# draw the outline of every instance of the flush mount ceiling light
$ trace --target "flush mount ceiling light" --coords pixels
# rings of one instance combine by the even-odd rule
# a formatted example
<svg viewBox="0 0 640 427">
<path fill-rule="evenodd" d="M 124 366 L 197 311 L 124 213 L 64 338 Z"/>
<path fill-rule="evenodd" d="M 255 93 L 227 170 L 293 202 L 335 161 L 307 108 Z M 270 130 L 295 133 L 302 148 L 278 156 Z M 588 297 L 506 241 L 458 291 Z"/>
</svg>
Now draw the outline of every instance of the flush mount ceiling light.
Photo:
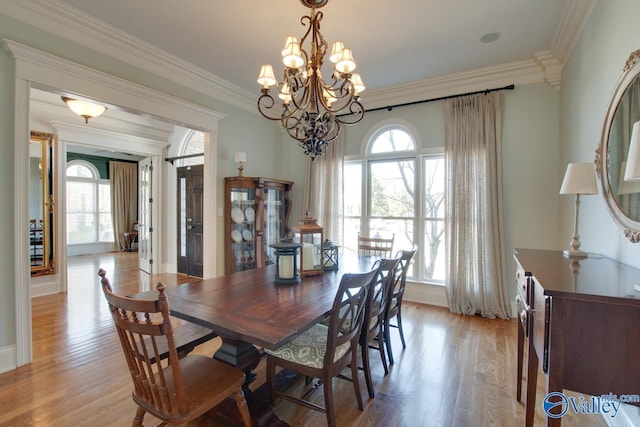
<svg viewBox="0 0 640 427">
<path fill-rule="evenodd" d="M 334 42 L 328 59 L 335 64 L 329 81 L 323 78 L 322 71 L 325 56 L 329 51 L 329 46 L 320 31 L 320 23 L 324 14 L 317 10 L 327 4 L 328 0 L 300 0 L 303 5 L 311 9 L 309 14 L 302 17 L 301 22 L 307 29 L 300 42 L 293 36 L 288 36 L 282 54 L 284 69 L 281 82 L 277 82 L 271 65 L 263 65 L 257 81 L 263 86 L 258 101 L 258 109 L 265 118 L 280 121 L 283 127 L 292 138 L 296 139 L 306 155 L 310 156 L 312 160 L 324 154 L 327 144 L 336 139 L 340 132 L 342 124 L 355 124 L 362 120 L 364 112 L 359 96 L 365 87 L 359 74 L 353 72 L 356 67 L 351 50 L 338 41 Z M 277 85 L 278 97 L 282 102 L 277 105 L 268 88 L 273 85 Z"/>
<path fill-rule="evenodd" d="M 63 96 L 62 99 L 69 108 L 71 110 L 78 115 L 84 118 L 86 124 L 90 118 L 94 118 L 99 116 L 105 112 L 107 108 L 103 106 L 96 104 Z"/>
</svg>

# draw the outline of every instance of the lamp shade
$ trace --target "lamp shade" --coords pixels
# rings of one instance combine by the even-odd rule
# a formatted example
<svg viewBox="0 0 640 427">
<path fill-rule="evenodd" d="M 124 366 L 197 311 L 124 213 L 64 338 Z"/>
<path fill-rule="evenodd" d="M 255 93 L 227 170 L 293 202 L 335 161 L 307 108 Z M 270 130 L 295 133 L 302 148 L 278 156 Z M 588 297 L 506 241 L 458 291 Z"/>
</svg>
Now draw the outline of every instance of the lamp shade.
<svg viewBox="0 0 640 427">
<path fill-rule="evenodd" d="M 584 194 L 589 195 L 598 193 L 595 172 L 595 168 L 593 163 L 569 163 L 568 165 L 560 191 L 560 194 Z"/>
<path fill-rule="evenodd" d="M 640 121 L 635 123 L 634 124 L 632 130 L 630 141 L 629 148 L 624 176 L 624 181 L 631 181 L 640 180 Z"/>
<path fill-rule="evenodd" d="M 105 112 L 107 108 L 101 105 L 91 103 L 81 100 L 69 98 L 63 96 L 62 99 L 71 111 L 84 118 L 87 124 L 90 118 L 94 118 L 99 116 Z"/>
<path fill-rule="evenodd" d="M 626 168 L 626 160 L 621 162 L 620 174 L 617 193 L 619 195 L 623 195 L 640 193 L 640 180 L 625 180 L 624 176 Z"/>
<path fill-rule="evenodd" d="M 235 155 L 235 162 L 239 163 L 240 162 L 246 162 L 246 153 L 244 152 L 236 152 Z"/>
</svg>

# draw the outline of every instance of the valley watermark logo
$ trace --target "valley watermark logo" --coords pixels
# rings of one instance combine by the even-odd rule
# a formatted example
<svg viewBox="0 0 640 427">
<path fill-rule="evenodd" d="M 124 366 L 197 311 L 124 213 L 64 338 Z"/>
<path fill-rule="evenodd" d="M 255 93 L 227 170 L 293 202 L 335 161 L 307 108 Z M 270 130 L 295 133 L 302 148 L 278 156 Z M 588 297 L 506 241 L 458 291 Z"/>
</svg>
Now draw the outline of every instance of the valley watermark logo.
<svg viewBox="0 0 640 427">
<path fill-rule="evenodd" d="M 611 393 L 599 396 L 583 397 L 579 397 L 567 396 L 560 392 L 547 393 L 543 402 L 543 408 L 546 415 L 550 418 L 560 418 L 570 411 L 576 414 L 598 414 L 612 418 L 616 416 L 622 403 L 640 403 L 640 395 L 618 395 Z"/>
</svg>

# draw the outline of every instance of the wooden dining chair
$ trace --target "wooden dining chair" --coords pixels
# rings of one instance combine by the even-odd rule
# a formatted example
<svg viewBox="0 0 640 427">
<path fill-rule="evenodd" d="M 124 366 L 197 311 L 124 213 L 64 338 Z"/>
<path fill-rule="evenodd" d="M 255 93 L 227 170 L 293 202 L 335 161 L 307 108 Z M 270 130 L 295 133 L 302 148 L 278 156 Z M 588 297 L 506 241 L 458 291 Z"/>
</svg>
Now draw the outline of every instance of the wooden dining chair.
<svg viewBox="0 0 640 427">
<path fill-rule="evenodd" d="M 389 238 L 379 237 L 381 236 L 367 237 L 358 234 L 358 255 L 373 256 L 391 258 L 395 233 Z"/>
<path fill-rule="evenodd" d="M 107 300 L 134 385 L 132 397 L 138 407 L 132 426 L 141 426 L 146 412 L 169 424 L 184 424 L 193 421 L 229 397 L 235 400 L 244 426 L 250 427 L 251 423 L 249 411 L 242 389 L 245 377 L 241 370 L 207 356 L 191 354 L 179 359 L 176 347 L 169 312 L 169 305 L 165 292 L 165 284 L 159 283 L 157 287 L 158 295 L 157 299 L 138 299 L 119 296 L 113 293 L 104 270 L 100 270 L 102 289 Z M 165 346 L 168 350 L 167 360 L 163 361 L 159 350 L 160 346 Z"/>
<path fill-rule="evenodd" d="M 359 386 L 357 362 L 357 349 L 367 301 L 368 290 L 377 274 L 377 269 L 366 273 L 346 274 L 342 276 L 338 291 L 334 300 L 328 325 L 319 323 L 297 336 L 290 342 L 274 350 L 266 349 L 267 357 L 267 381 L 270 399 L 273 404 L 277 396 L 310 409 L 325 412 L 328 425 L 332 427 L 336 426 L 332 381 L 334 377 L 350 380 L 353 384 L 359 409 L 363 411 L 363 404 Z M 321 406 L 304 399 L 276 390 L 276 378 L 275 374 L 277 366 L 310 377 L 319 379 L 323 385 L 325 407 Z M 349 364 L 351 368 L 351 378 L 342 375 L 341 373 Z"/>
<path fill-rule="evenodd" d="M 384 369 L 385 375 L 389 373 L 385 355 L 384 338 L 384 325 L 385 317 L 390 296 L 391 285 L 396 277 L 401 277 L 402 271 L 400 264 L 400 258 L 383 258 L 378 260 L 373 264 L 378 273 L 370 285 L 368 298 L 369 300 L 366 306 L 365 315 L 359 343 L 360 344 L 363 367 L 368 392 L 370 397 L 374 399 L 375 395 L 371 374 L 369 350 L 374 349 L 379 351 Z"/>
<path fill-rule="evenodd" d="M 384 327 L 385 343 L 390 364 L 393 365 L 394 363 L 390 337 L 390 327 L 398 328 L 403 348 L 406 348 L 406 344 L 403 331 L 402 322 L 402 307 L 403 295 L 405 290 L 407 273 L 413 258 L 419 247 L 415 246 L 410 250 L 399 250 L 396 255 L 400 260 L 399 264 L 402 269 L 401 279 L 395 281 L 392 285 L 387 310 L 385 317 Z M 395 317 L 397 320 L 397 325 L 392 324 L 391 321 Z"/>
<path fill-rule="evenodd" d="M 172 327 L 173 331 L 174 342 L 180 359 L 195 349 L 195 347 L 213 339 L 219 335 L 211 330 L 191 322 L 184 322 Z M 141 299 L 149 299 L 151 294 L 156 299 L 158 295 L 158 291 L 147 291 L 137 294 L 127 295 L 128 298 Z M 168 356 L 169 352 L 165 342 L 161 340 L 158 344 L 160 360 L 165 360 Z M 98 275 L 103 278 L 102 282 L 103 286 L 107 286 L 109 290 L 113 293 L 113 289 L 110 282 L 106 277 L 106 271 L 100 268 Z M 149 339 L 145 339 L 145 344 L 150 345 Z M 153 357 L 151 363 L 155 363 Z"/>
</svg>

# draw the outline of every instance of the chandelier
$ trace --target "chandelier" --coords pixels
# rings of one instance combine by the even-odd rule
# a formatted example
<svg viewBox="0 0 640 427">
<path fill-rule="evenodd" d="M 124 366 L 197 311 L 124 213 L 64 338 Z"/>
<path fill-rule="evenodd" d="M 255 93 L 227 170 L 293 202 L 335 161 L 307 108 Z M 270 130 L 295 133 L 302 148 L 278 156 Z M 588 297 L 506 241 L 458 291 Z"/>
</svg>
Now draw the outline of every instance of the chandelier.
<svg viewBox="0 0 640 427">
<path fill-rule="evenodd" d="M 289 135 L 296 140 L 307 155 L 313 160 L 324 154 L 327 144 L 336 139 L 340 132 L 342 124 L 350 125 L 360 122 L 364 115 L 364 109 L 359 99 L 360 93 L 366 89 L 359 74 L 353 72 L 356 67 L 351 50 L 338 41 L 334 42 L 328 59 L 335 65 L 328 81 L 323 78 L 322 69 L 324 58 L 330 48 L 319 29 L 324 13 L 316 10 L 327 4 L 328 0 L 300 0 L 302 4 L 311 9 L 310 14 L 301 17 L 301 24 L 308 28 L 299 43 L 295 36 L 288 36 L 281 54 L 284 66 L 282 82 L 277 82 L 271 65 L 262 65 L 257 82 L 263 86 L 258 101 L 258 109 L 265 118 L 272 120 L 279 120 Z M 269 87 L 276 85 L 281 104 L 277 106 Z"/>
</svg>

